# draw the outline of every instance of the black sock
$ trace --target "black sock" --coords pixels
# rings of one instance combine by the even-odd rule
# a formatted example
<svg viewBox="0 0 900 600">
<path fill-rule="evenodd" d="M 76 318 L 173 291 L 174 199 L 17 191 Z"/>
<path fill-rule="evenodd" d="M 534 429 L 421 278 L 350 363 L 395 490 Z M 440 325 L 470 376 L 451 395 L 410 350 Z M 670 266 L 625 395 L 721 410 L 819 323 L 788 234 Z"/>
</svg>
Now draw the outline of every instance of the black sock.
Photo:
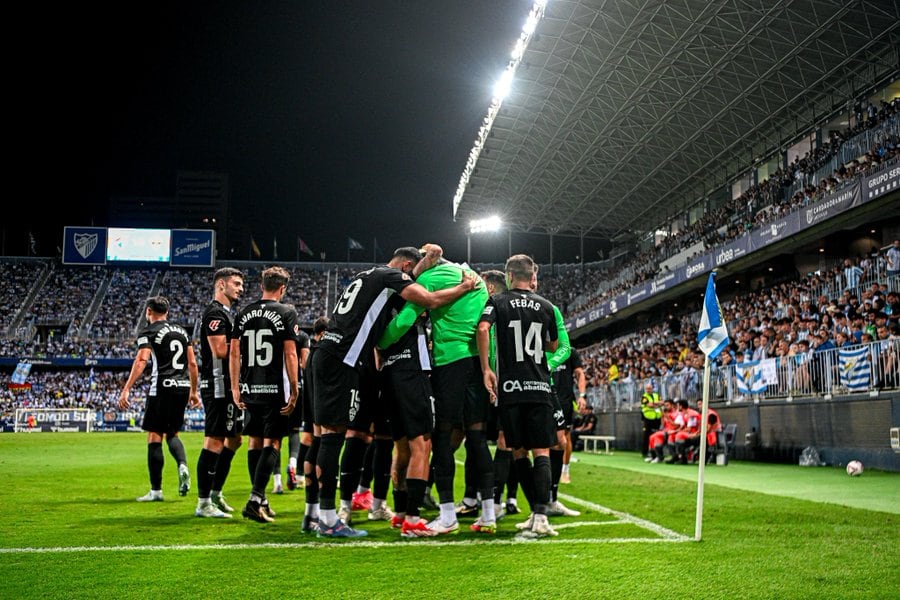
<svg viewBox="0 0 900 600">
<path fill-rule="evenodd" d="M 494 457 L 494 471 L 495 481 L 494 496 L 495 504 L 499 505 L 502 500 L 502 495 L 503 489 L 509 477 L 512 460 L 512 451 L 508 450 L 502 450 L 498 448 L 495 452 Z"/>
<path fill-rule="evenodd" d="M 270 474 L 277 474 L 281 472 L 281 454 L 278 450 L 275 463 L 272 467 Z"/>
<path fill-rule="evenodd" d="M 320 492 L 320 510 L 334 510 L 335 506 L 341 449 L 344 444 L 344 433 L 339 433 L 322 434 L 317 459 L 317 465 L 321 473 L 319 478 Z"/>
<path fill-rule="evenodd" d="M 421 479 L 407 479 L 407 491 L 408 495 L 405 509 L 407 516 L 420 516 L 420 507 L 425 493 L 426 481 Z"/>
<path fill-rule="evenodd" d="M 221 492 L 228 477 L 233 459 L 235 455 L 234 451 L 226 446 L 223 446 L 222 450 L 219 454 L 216 462 L 214 475 L 211 484 L 211 491 Z"/>
<path fill-rule="evenodd" d="M 547 506 L 550 496 L 551 472 L 550 458 L 547 456 L 538 456 L 534 458 L 534 465 L 532 469 L 534 492 L 533 512 L 540 514 L 546 514 Z M 525 488 L 523 479 L 523 490 Z"/>
<path fill-rule="evenodd" d="M 516 473 L 521 487 L 533 512 L 535 504 L 535 499 L 533 481 L 532 466 L 528 456 L 515 460 Z"/>
<path fill-rule="evenodd" d="M 305 501 L 307 505 L 319 503 L 319 480 L 316 474 L 316 463 L 320 446 L 321 438 L 315 436 L 308 450 L 302 467 L 305 480 L 305 485 L 304 489 L 305 497 Z"/>
<path fill-rule="evenodd" d="M 399 489 L 395 486 L 392 493 L 395 513 L 403 513 L 408 511 L 409 501 L 408 489 Z M 424 496 L 424 489 L 423 494 Z"/>
<path fill-rule="evenodd" d="M 464 442 L 466 453 L 463 467 L 464 469 L 464 498 L 477 498 L 479 477 L 477 461 L 477 453 L 472 449 L 478 442 L 472 439 L 467 430 Z"/>
<path fill-rule="evenodd" d="M 465 444 L 467 454 L 473 457 L 472 463 L 473 477 L 477 490 L 484 500 L 492 498 L 494 493 L 494 474 L 492 460 L 483 429 L 476 430 L 467 430 Z"/>
<path fill-rule="evenodd" d="M 161 442 L 148 442 L 148 465 L 151 489 L 161 491 L 162 481 L 162 474 L 164 463 L 164 458 Z"/>
<path fill-rule="evenodd" d="M 265 498 L 267 486 L 279 458 L 280 452 L 273 446 L 267 446 L 262 449 L 254 476 L 252 492 L 256 495 Z"/>
<path fill-rule="evenodd" d="M 258 463 L 262 454 L 262 448 L 248 450 L 247 456 L 248 466 L 248 471 L 250 478 L 251 486 L 254 480 Z"/>
<path fill-rule="evenodd" d="M 554 449 L 550 449 L 550 453 L 549 457 L 551 469 L 550 501 L 552 502 L 557 500 L 558 489 L 562 471 L 564 451 Z"/>
<path fill-rule="evenodd" d="M 510 469 L 507 481 L 507 499 L 513 499 L 517 498 L 519 486 L 519 477 L 518 470 L 514 466 Z"/>
<path fill-rule="evenodd" d="M 305 444 L 301 443 L 297 451 L 297 467 L 296 471 L 302 478 L 304 471 L 304 465 L 310 446 Z"/>
<path fill-rule="evenodd" d="M 376 452 L 376 444 L 374 440 L 368 444 L 363 458 L 358 485 L 364 488 L 370 488 L 373 480 L 375 469 L 374 463 Z"/>
<path fill-rule="evenodd" d="M 437 490 L 439 503 L 453 503 L 453 490 L 455 471 L 455 465 L 451 441 L 451 431 L 438 425 L 432 435 L 432 462 L 434 469 L 434 483 Z"/>
<path fill-rule="evenodd" d="M 353 492 L 354 493 L 360 480 L 366 451 L 368 446 L 364 439 L 356 437 L 350 437 L 345 439 L 343 451 L 340 460 L 340 499 L 344 501 L 351 501 Z"/>
<path fill-rule="evenodd" d="M 288 456 L 297 458 L 297 463 L 302 471 L 302 465 L 303 459 L 300 455 L 301 451 L 300 435 L 299 431 L 292 431 L 288 437 L 288 449 L 289 453 Z"/>
<path fill-rule="evenodd" d="M 372 445 L 375 446 L 373 464 L 373 497 L 384 501 L 387 497 L 391 479 L 391 468 L 394 443 L 392 439 L 375 439 Z"/>
<path fill-rule="evenodd" d="M 197 476 L 198 498 L 209 498 L 218 458 L 218 454 L 205 448 L 200 450 L 197 466 Z"/>
<path fill-rule="evenodd" d="M 176 436 L 167 437 L 167 443 L 170 453 L 179 465 L 186 464 L 186 456 L 184 447 L 180 439 Z"/>
</svg>

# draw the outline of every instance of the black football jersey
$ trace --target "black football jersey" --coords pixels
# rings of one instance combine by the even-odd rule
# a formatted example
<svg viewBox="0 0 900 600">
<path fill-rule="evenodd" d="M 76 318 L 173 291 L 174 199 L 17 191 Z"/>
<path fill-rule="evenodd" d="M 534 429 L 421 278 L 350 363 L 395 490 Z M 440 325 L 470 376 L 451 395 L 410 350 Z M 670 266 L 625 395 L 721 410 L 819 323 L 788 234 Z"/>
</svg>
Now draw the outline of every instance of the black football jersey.
<svg viewBox="0 0 900 600">
<path fill-rule="evenodd" d="M 207 306 L 204 311 L 201 322 L 200 343 L 200 387 L 204 394 L 212 393 L 214 398 L 230 398 L 230 385 L 229 362 L 227 355 L 224 359 L 214 356 L 208 341 L 209 336 L 225 335 L 226 347 L 229 342 L 234 318 L 232 311 L 219 302 L 213 299 Z"/>
<path fill-rule="evenodd" d="M 241 309 L 235 318 L 232 334 L 232 340 L 240 340 L 241 361 L 240 378 L 241 397 L 245 403 L 256 404 L 284 404 L 290 396 L 289 381 L 284 361 L 284 340 L 296 340 L 299 329 L 295 310 L 275 300 L 264 300 L 260 299 Z"/>
<path fill-rule="evenodd" d="M 398 269 L 384 266 L 380 266 L 358 273 L 346 288 L 332 311 L 331 326 L 320 341 L 320 349 L 340 358 L 348 366 L 358 368 L 371 363 L 375 344 L 390 320 L 389 299 L 394 295 L 413 283 L 412 278 Z"/>
<path fill-rule="evenodd" d="M 300 387 L 300 394 L 302 394 L 305 383 L 305 379 L 304 374 L 305 370 L 301 368 L 299 362 L 302 349 L 311 349 L 311 338 L 307 333 L 298 327 L 296 339 L 296 345 L 298 360 L 298 383 Z M 310 366 L 309 360 L 310 356 L 307 356 L 307 367 Z"/>
<path fill-rule="evenodd" d="M 138 349 L 150 348 L 152 357 L 152 369 L 149 395 L 155 396 L 163 392 L 183 389 L 184 393 L 188 393 L 190 386 L 187 352 L 191 342 L 190 336 L 184 328 L 176 324 L 163 320 L 149 324 L 140 331 L 137 338 Z"/>
<path fill-rule="evenodd" d="M 575 399 L 574 384 L 574 371 L 583 366 L 579 355 L 575 348 L 571 348 L 570 356 L 553 372 L 553 380 L 554 388 L 560 401 Z"/>
<path fill-rule="evenodd" d="M 498 404 L 531 403 L 552 403 L 551 394 L 550 374 L 544 351 L 545 342 L 556 340 L 558 334 L 553 306 L 549 301 L 535 293 L 525 290 L 514 289 L 492 296 L 485 307 L 480 320 L 493 324 L 496 338 L 498 393 Z"/>
<path fill-rule="evenodd" d="M 428 344 L 428 339 L 425 327 L 425 320 L 421 316 L 413 326 L 408 329 L 397 341 L 382 352 L 383 362 L 382 367 L 397 370 L 412 370 L 431 371 L 431 361 Z M 390 316 L 391 320 L 406 303 L 396 294 L 391 302 Z"/>
</svg>

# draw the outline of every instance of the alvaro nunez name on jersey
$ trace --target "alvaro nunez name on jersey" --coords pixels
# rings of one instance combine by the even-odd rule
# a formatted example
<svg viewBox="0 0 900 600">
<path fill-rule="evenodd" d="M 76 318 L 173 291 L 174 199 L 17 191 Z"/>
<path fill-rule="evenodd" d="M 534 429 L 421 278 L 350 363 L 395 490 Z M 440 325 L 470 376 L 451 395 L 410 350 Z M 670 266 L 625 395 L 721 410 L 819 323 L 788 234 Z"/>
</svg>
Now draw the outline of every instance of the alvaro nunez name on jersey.
<svg viewBox="0 0 900 600">
<path fill-rule="evenodd" d="M 241 316 L 240 324 L 243 328 L 251 319 L 258 318 L 264 318 L 271 322 L 277 331 L 281 331 L 285 329 L 281 315 L 274 311 L 267 309 L 254 309 L 249 311 Z"/>
</svg>

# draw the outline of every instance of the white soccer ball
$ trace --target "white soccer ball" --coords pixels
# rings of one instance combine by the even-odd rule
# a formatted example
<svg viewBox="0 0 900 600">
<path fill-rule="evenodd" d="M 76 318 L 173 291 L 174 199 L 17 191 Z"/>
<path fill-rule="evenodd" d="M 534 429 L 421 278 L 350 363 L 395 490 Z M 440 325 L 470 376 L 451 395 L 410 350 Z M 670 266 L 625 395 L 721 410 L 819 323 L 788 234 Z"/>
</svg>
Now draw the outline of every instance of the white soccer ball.
<svg viewBox="0 0 900 600">
<path fill-rule="evenodd" d="M 857 460 L 852 460 L 847 464 L 846 469 L 848 475 L 853 476 L 858 476 L 862 474 L 864 470 L 864 467 L 861 461 Z"/>
</svg>

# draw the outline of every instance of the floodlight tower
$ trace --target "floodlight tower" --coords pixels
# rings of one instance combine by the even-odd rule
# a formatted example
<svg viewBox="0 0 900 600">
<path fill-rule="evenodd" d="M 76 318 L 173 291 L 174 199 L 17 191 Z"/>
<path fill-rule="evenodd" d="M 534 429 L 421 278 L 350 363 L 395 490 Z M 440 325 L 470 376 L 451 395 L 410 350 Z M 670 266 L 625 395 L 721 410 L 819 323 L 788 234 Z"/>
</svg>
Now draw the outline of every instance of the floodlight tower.
<svg viewBox="0 0 900 600">
<path fill-rule="evenodd" d="M 470 222 L 467 231 L 467 263 L 471 265 L 471 235 L 488 232 L 496 232 L 502 228 L 502 221 L 499 216 L 494 215 L 490 217 L 479 219 L 475 219 Z"/>
</svg>

